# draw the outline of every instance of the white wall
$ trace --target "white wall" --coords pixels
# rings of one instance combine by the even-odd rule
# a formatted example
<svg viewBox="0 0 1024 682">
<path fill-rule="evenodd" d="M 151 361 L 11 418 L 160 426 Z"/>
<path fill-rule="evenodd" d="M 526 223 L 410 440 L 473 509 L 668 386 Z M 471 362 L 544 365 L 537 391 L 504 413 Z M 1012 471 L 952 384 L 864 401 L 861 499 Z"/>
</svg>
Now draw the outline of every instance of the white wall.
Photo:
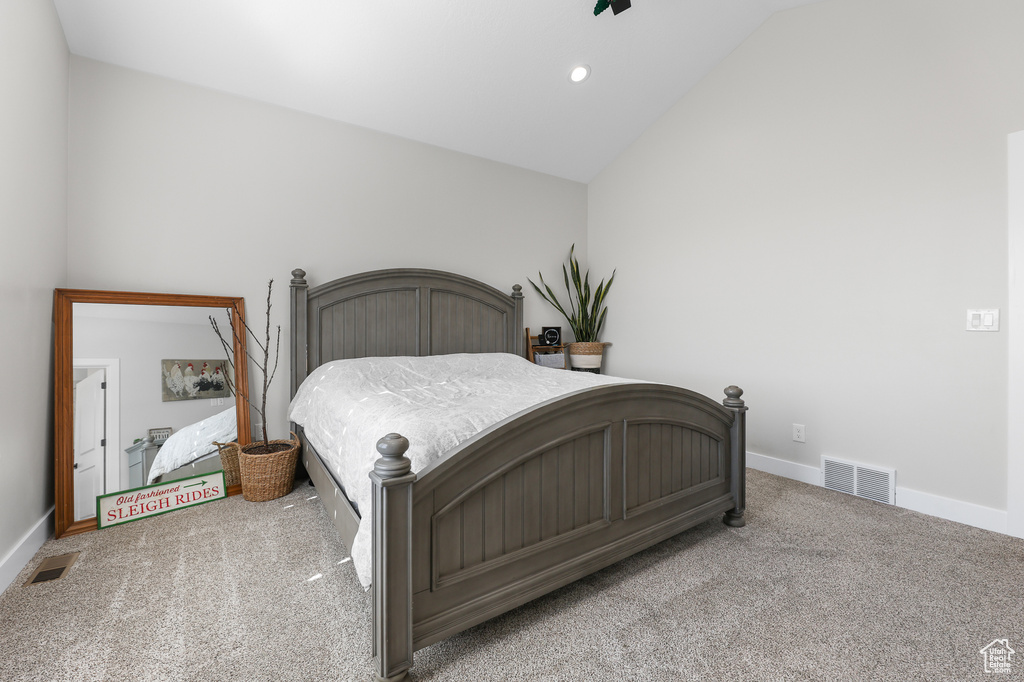
<svg viewBox="0 0 1024 682">
<path fill-rule="evenodd" d="M 262 320 L 267 279 L 275 278 L 273 319 L 287 331 L 287 290 L 291 269 L 303 267 L 312 286 L 343 275 L 380 268 L 409 266 L 454 270 L 507 290 L 540 270 L 555 271 L 573 241 L 586 249 L 586 186 L 284 109 L 84 59 L 71 58 L 71 116 L 69 170 L 69 281 L 73 287 L 245 296 L 249 320 Z M 288 378 L 285 371 L 271 388 L 271 437 L 285 436 Z M 553 314 L 533 292 L 527 290 L 527 323 L 533 326 L 555 322 Z"/>
<path fill-rule="evenodd" d="M 4 390 L 0 395 L 0 538 L 0 589 L 6 586 L 45 539 L 48 530 L 44 519 L 53 503 L 52 458 L 52 290 L 65 284 L 67 223 L 66 218 L 68 50 L 52 3 L 35 0 L 6 0 L 0 4 L 0 178 L 0 228 L 3 242 L 0 251 L 0 317 L 4 326 L 0 338 L 0 356 L 5 357 Z"/>
<path fill-rule="evenodd" d="M 776 14 L 589 185 L 589 261 L 598 273 L 618 267 L 605 338 L 614 342 L 608 357 L 610 371 L 678 382 L 715 396 L 730 382 L 745 388 L 749 406 L 749 448 L 755 452 L 817 468 L 821 453 L 894 467 L 901 487 L 999 510 L 1007 509 L 1007 334 L 1001 333 L 964 332 L 966 308 L 1007 308 L 1006 135 L 1024 127 L 1024 3 L 1014 0 L 835 0 Z M 791 424 L 806 424 L 806 444 L 791 442 Z"/>
</svg>

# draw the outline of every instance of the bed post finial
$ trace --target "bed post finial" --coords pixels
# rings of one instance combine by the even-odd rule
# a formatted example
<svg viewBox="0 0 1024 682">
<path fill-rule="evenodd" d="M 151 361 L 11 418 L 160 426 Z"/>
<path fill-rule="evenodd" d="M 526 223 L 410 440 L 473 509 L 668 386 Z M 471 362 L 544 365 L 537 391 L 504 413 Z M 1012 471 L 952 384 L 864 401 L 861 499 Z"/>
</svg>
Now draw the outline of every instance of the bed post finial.
<svg viewBox="0 0 1024 682">
<path fill-rule="evenodd" d="M 298 387 L 308 374 L 307 340 L 307 302 L 308 284 L 304 278 L 306 273 L 301 269 L 296 269 L 291 272 L 293 278 L 290 283 L 290 323 L 291 361 L 290 392 L 291 398 L 296 395 Z M 294 422 L 291 427 L 291 431 L 297 431 Z"/>
<path fill-rule="evenodd" d="M 408 439 L 396 433 L 390 433 L 377 441 L 376 448 L 381 457 L 375 461 L 374 471 L 382 479 L 388 479 L 404 475 L 411 471 L 411 461 L 404 456 L 410 445 Z"/>
<path fill-rule="evenodd" d="M 523 303 L 524 299 L 522 291 L 522 286 L 519 284 L 514 284 L 511 296 L 514 304 L 514 327 L 510 341 L 511 351 L 515 354 L 521 357 L 526 357 L 527 353 L 524 337 L 524 326 Z"/>
<path fill-rule="evenodd" d="M 409 440 L 396 433 L 390 433 L 377 441 L 376 448 L 381 457 L 376 460 L 369 476 L 373 484 L 372 585 L 373 654 L 375 658 L 377 680 L 392 682 L 407 679 L 406 673 L 413 663 L 412 608 L 412 493 L 416 474 L 411 471 L 411 461 L 404 456 L 409 447 Z"/>
<path fill-rule="evenodd" d="M 734 420 L 730 431 L 731 441 L 731 491 L 734 502 L 734 508 L 726 512 L 722 522 L 733 527 L 740 527 L 745 526 L 744 514 L 745 510 L 745 472 L 746 466 L 745 431 L 745 419 L 747 408 L 742 398 L 743 390 L 735 385 L 731 385 L 724 389 L 726 396 L 722 404 L 733 413 Z"/>
</svg>

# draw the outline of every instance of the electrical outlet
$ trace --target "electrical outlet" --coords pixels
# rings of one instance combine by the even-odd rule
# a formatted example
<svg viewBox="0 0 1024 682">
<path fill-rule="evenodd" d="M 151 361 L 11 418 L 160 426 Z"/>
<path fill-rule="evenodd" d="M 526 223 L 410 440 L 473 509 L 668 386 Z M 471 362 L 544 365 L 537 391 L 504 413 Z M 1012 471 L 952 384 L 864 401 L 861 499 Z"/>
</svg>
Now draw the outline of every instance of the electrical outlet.
<svg viewBox="0 0 1024 682">
<path fill-rule="evenodd" d="M 793 441 L 802 443 L 805 442 L 805 426 L 801 424 L 795 424 L 795 422 L 792 426 L 792 439 Z"/>
</svg>

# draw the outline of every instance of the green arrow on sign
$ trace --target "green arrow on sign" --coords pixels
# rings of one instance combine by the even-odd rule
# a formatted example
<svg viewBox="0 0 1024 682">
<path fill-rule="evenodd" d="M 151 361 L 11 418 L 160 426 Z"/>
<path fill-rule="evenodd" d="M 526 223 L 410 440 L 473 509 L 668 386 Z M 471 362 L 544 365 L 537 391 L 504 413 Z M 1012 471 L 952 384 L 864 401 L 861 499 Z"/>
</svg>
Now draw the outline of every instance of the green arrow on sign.
<svg viewBox="0 0 1024 682">
<path fill-rule="evenodd" d="M 198 483 L 189 485 L 183 487 L 183 489 L 186 489 L 190 487 L 201 486 L 206 484 L 206 480 L 203 480 Z"/>
</svg>

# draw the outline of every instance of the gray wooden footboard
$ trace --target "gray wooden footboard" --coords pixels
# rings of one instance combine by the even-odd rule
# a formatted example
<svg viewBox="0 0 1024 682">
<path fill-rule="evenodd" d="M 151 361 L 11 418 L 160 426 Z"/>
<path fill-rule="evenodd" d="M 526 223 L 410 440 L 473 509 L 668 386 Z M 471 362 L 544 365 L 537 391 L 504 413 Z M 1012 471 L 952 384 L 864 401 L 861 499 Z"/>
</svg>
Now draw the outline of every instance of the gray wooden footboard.
<svg viewBox="0 0 1024 682">
<path fill-rule="evenodd" d="M 380 679 L 401 680 L 412 663 L 413 651 L 511 609 L 724 512 L 728 525 L 742 526 L 745 501 L 745 409 L 739 388 L 729 386 L 724 406 L 685 389 L 652 384 L 621 384 L 580 391 L 507 419 L 458 446 L 451 456 L 418 474 L 412 473 L 404 455 L 409 443 L 398 434 L 390 434 L 377 443 L 381 456 L 371 477 L 374 485 L 374 650 Z"/>
</svg>

